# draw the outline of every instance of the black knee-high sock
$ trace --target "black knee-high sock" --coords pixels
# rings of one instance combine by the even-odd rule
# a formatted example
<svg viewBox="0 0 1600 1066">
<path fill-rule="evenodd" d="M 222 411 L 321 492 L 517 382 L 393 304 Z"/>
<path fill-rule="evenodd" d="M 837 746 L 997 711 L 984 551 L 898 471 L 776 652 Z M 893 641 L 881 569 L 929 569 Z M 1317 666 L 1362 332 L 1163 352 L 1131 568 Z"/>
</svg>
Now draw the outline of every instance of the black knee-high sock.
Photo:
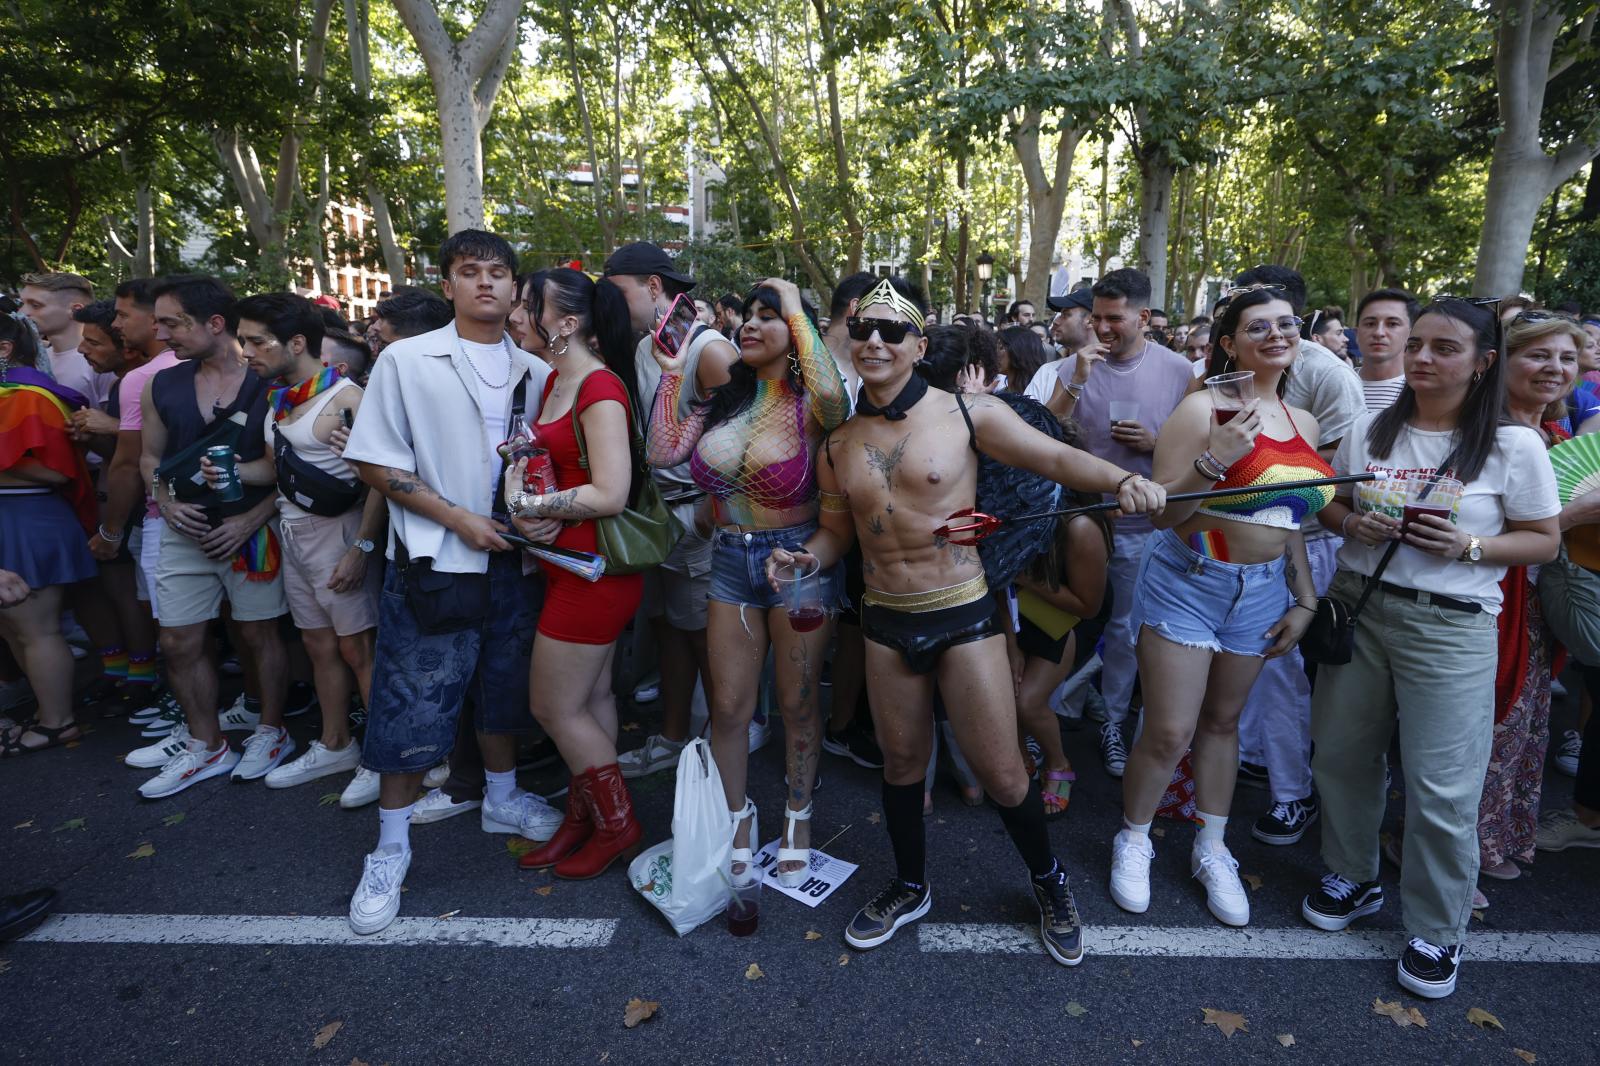
<svg viewBox="0 0 1600 1066">
<path fill-rule="evenodd" d="M 924 786 L 921 781 L 905 785 L 891 785 L 885 780 L 882 787 L 882 796 L 886 828 L 890 836 L 896 862 L 897 876 L 909 884 L 920 887 L 926 883 L 925 867 L 926 853 L 923 819 Z"/>
<path fill-rule="evenodd" d="M 1027 794 L 1019 804 L 1011 807 L 997 806 L 1002 822 L 1033 877 L 1042 877 L 1054 871 L 1055 863 L 1051 850 L 1040 789 L 1036 782 L 1030 782 Z"/>
</svg>

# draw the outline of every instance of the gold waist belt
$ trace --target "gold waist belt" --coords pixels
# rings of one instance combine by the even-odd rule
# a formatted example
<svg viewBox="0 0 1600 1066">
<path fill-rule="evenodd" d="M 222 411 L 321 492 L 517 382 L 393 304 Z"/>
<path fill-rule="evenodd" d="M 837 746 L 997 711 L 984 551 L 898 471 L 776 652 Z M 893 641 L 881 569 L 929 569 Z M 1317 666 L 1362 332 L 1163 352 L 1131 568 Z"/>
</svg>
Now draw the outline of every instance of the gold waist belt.
<svg viewBox="0 0 1600 1066">
<path fill-rule="evenodd" d="M 862 603 L 907 613 L 923 613 L 965 605 L 988 595 L 988 588 L 984 575 L 980 574 L 962 583 L 934 590 L 899 594 L 866 588 Z"/>
</svg>

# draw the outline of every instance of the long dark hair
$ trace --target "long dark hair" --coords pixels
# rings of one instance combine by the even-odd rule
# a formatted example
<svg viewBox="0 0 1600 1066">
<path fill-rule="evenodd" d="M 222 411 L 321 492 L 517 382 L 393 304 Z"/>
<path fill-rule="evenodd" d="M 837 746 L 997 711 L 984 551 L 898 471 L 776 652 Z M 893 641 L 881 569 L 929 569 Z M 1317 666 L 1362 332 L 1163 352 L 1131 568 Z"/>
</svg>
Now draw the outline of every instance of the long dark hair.
<svg viewBox="0 0 1600 1066">
<path fill-rule="evenodd" d="M 1046 363 L 1046 353 L 1041 339 L 1030 327 L 1013 326 L 1001 330 L 998 335 L 998 342 L 1007 352 L 1010 368 L 1007 374 L 1007 383 L 1005 391 L 1020 394 L 1024 392 L 1036 373 Z"/>
<path fill-rule="evenodd" d="M 709 395 L 697 404 L 697 408 L 705 412 L 704 426 L 709 428 L 729 419 L 741 412 L 753 402 L 758 388 L 757 370 L 740 358 L 729 369 L 729 381 L 712 389 Z M 757 306 L 766 307 L 782 317 L 781 297 L 774 289 L 758 286 L 749 293 L 740 308 L 741 317 L 747 322 Z M 798 393 L 804 393 L 803 379 L 792 361 L 786 372 L 790 386 Z M 802 311 L 815 329 L 817 324 L 817 313 L 813 305 L 801 298 Z"/>
<path fill-rule="evenodd" d="M 1241 318 L 1246 310 L 1274 301 L 1283 301 L 1293 306 L 1289 296 L 1281 289 L 1259 289 L 1241 294 L 1221 304 L 1211 330 L 1211 354 L 1206 376 L 1212 377 L 1238 369 L 1236 362 L 1219 344 L 1222 337 L 1231 337 L 1238 331 Z M 1292 370 L 1287 368 L 1280 377 L 1276 393 L 1281 399 L 1286 389 Z M 1299 338 L 1297 333 L 1287 338 L 1291 344 L 1298 345 Z"/>
<path fill-rule="evenodd" d="M 31 322 L 12 306 L 0 308 L 0 342 L 9 341 L 14 346 L 8 361 L 13 365 L 34 368 L 38 362 L 41 354 L 39 349 L 36 331 Z"/>
<path fill-rule="evenodd" d="M 550 306 L 560 315 L 577 317 L 579 331 L 594 342 L 594 349 L 606 366 L 622 380 L 633 409 L 634 419 L 642 419 L 637 391 L 635 351 L 626 301 L 620 289 L 608 279 L 595 280 L 585 273 L 565 267 L 533 272 L 526 281 L 526 303 L 530 324 L 548 346 L 551 338 L 541 323 L 548 285 Z"/>
<path fill-rule="evenodd" d="M 1471 384 L 1459 411 L 1450 453 L 1438 471 L 1467 483 L 1478 477 L 1495 447 L 1498 428 L 1501 423 L 1504 392 L 1504 359 L 1501 355 L 1500 321 L 1492 306 L 1478 306 L 1464 299 L 1439 298 L 1423 309 L 1416 320 L 1430 314 L 1442 315 L 1467 327 L 1475 337 L 1478 359 L 1495 352 L 1486 370 Z M 1368 428 L 1367 441 L 1372 458 L 1385 460 L 1391 453 L 1400 432 L 1416 412 L 1416 396 L 1408 382 L 1392 405 L 1379 414 Z"/>
</svg>

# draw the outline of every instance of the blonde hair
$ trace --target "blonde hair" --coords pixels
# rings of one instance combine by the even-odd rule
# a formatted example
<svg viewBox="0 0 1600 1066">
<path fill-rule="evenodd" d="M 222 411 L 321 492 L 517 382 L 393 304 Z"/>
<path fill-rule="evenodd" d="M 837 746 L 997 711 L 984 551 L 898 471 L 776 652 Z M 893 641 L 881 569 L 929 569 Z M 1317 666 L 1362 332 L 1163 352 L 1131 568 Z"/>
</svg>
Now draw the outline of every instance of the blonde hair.
<svg viewBox="0 0 1600 1066">
<path fill-rule="evenodd" d="M 93 300 L 94 296 L 93 284 L 85 277 L 76 273 L 62 272 L 27 273 L 21 278 L 22 287 L 33 287 L 52 292 L 71 292 L 83 294 L 86 300 Z"/>
<path fill-rule="evenodd" d="M 1536 319 L 1521 314 L 1505 328 L 1504 343 L 1507 358 L 1536 343 L 1558 336 L 1565 336 L 1573 340 L 1577 350 L 1580 354 L 1588 342 L 1588 335 L 1576 321 L 1563 315 L 1540 312 Z M 1566 414 L 1566 400 L 1578 383 L 1576 375 L 1573 383 L 1563 395 L 1548 406 L 1542 416 L 1542 421 L 1556 421 Z"/>
</svg>

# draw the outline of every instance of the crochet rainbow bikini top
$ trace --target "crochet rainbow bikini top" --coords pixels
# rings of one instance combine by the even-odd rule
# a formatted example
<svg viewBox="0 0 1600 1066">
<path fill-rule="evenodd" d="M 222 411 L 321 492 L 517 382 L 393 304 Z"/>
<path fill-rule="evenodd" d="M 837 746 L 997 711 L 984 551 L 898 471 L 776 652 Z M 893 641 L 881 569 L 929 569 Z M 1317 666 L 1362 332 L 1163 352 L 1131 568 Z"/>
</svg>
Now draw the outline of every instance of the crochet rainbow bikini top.
<svg viewBox="0 0 1600 1066">
<path fill-rule="evenodd" d="M 1284 490 L 1274 487 L 1285 483 L 1334 476 L 1334 471 L 1299 433 L 1290 415 L 1290 423 L 1296 432 L 1289 440 L 1278 440 L 1261 433 L 1256 437 L 1252 451 L 1229 468 L 1225 477 L 1213 486 L 1218 489 L 1239 488 L 1241 493 L 1209 500 L 1198 513 L 1231 520 L 1286 529 L 1299 529 L 1306 516 L 1317 512 L 1333 499 L 1333 486 Z"/>
</svg>

